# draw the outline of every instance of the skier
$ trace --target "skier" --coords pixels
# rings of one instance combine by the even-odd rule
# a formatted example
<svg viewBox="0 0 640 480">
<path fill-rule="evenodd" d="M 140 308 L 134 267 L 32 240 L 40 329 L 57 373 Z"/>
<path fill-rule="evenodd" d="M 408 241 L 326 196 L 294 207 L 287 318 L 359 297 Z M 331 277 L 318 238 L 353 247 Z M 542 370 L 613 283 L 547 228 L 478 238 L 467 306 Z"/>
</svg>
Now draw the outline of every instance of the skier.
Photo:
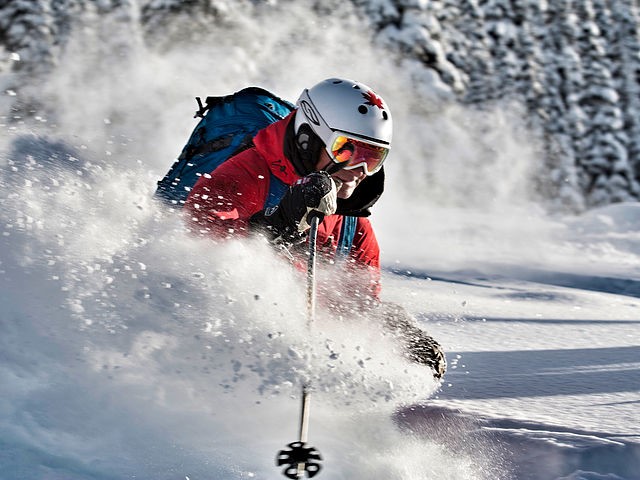
<svg viewBox="0 0 640 480">
<path fill-rule="evenodd" d="M 345 272 L 339 279 L 332 275 L 332 288 L 325 291 L 326 303 L 339 310 L 349 308 L 345 296 L 331 299 L 331 292 L 347 292 L 351 302 L 355 302 L 372 317 L 380 318 L 384 326 L 403 342 L 408 358 L 415 362 L 430 366 L 437 379 L 444 374 L 446 367 L 444 355 L 438 343 L 418 327 L 410 315 L 400 306 L 380 301 L 380 249 L 368 217 L 371 209 L 384 190 L 384 163 L 390 148 L 392 133 L 392 118 L 388 107 L 382 98 L 366 85 L 347 79 L 331 78 L 303 91 L 292 113 L 258 132 L 250 147 L 230 158 L 208 175 L 203 175 L 193 187 L 185 203 L 188 220 L 195 231 L 218 238 L 241 235 L 261 234 L 295 256 L 309 229 L 309 214 L 316 214 L 322 218 L 317 235 L 318 256 L 332 262 L 345 253 Z M 288 188 L 275 208 L 264 208 L 270 181 L 274 176 Z"/>
</svg>

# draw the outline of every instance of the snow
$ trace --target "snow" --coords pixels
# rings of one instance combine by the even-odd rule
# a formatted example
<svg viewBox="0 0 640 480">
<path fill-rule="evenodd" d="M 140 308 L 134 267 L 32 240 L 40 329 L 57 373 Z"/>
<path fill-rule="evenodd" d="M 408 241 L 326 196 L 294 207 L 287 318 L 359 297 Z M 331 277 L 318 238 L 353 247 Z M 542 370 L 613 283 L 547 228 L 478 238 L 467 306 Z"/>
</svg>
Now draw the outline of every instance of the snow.
<svg viewBox="0 0 640 480">
<path fill-rule="evenodd" d="M 498 446 L 508 445 L 509 456 L 515 456 L 511 478 L 608 478 L 639 478 L 638 423 L 638 403 L 640 399 L 640 350 L 637 333 L 640 316 L 639 284 L 640 206 L 636 202 L 597 209 L 575 219 L 542 219 L 518 232 L 515 219 L 466 213 L 467 221 L 432 221 L 402 231 L 402 242 L 416 242 L 418 237 L 447 238 L 448 243 L 430 239 L 422 243 L 435 259 L 409 252 L 398 256 L 398 264 L 391 269 L 398 275 L 385 281 L 385 292 L 394 300 L 408 306 L 435 331 L 447 350 L 450 367 L 440 390 L 420 409 L 408 413 L 408 424 L 421 426 L 434 410 L 445 417 L 471 416 L 486 432 Z M 477 231 L 476 223 L 486 225 L 481 235 Z M 442 217 L 452 219 L 451 211 Z"/>
<path fill-rule="evenodd" d="M 69 45 L 58 69 L 15 92 L 17 99 L 38 98 L 45 107 L 31 120 L 16 112 L 2 119 L 0 162 L 0 480 L 280 478 L 274 455 L 297 437 L 301 383 L 312 382 L 310 441 L 325 457 L 319 479 L 640 479 L 638 406 L 640 402 L 640 205 L 628 202 L 595 209 L 575 218 L 551 211 L 529 188 L 541 163 L 538 146 L 514 107 L 479 110 L 438 105 L 446 90 L 410 60 L 399 71 L 355 31 L 347 50 L 339 25 L 316 30 L 303 9 L 292 9 L 292 26 L 281 19 L 284 35 L 265 31 L 263 23 L 242 20 L 243 32 L 215 38 L 203 48 L 150 51 L 134 40 L 130 51 L 104 57 L 110 44 L 94 45 L 96 31 Z M 303 279 L 261 241 L 218 243 L 189 237 L 180 218 L 152 201 L 155 182 L 168 169 L 193 125 L 194 96 L 229 92 L 256 83 L 294 100 L 300 88 L 332 75 L 353 76 L 376 87 L 393 108 L 397 127 L 394 150 L 387 164 L 387 190 L 372 217 L 383 251 L 383 298 L 404 305 L 445 348 L 450 370 L 439 385 L 422 368 L 404 362 L 391 342 L 359 314 L 339 319 L 322 307 L 312 332 L 306 329 Z M 208 76 L 210 62 L 228 67 Z M 298 49 L 281 53 L 293 41 Z M 278 71 L 286 58 L 291 68 Z"/>
</svg>

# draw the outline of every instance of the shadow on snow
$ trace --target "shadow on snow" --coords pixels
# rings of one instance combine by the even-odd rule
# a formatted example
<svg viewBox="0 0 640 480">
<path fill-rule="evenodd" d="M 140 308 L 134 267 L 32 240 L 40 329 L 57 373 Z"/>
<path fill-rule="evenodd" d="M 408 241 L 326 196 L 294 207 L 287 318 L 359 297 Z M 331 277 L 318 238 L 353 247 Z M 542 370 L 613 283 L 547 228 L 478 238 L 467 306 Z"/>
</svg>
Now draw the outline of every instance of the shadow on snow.
<svg viewBox="0 0 640 480">
<path fill-rule="evenodd" d="M 451 352 L 447 355 L 451 358 L 459 355 L 458 365 L 465 364 L 464 368 L 450 369 L 447 373 L 447 380 L 452 385 L 441 392 L 440 398 L 463 399 L 485 399 L 609 393 L 636 392 L 640 391 L 640 346 L 606 348 L 487 352 Z M 473 375 L 478 371 L 482 375 Z"/>
<path fill-rule="evenodd" d="M 396 413 L 395 420 L 400 427 L 422 437 L 442 444 L 452 451 L 472 452 L 487 459 L 501 471 L 499 477 L 514 480 L 546 480 L 563 478 L 579 472 L 585 472 L 569 478 L 632 480 L 640 480 L 640 443 L 622 443 L 610 435 L 504 419 L 485 419 L 439 405 L 425 404 L 410 406 Z"/>
<path fill-rule="evenodd" d="M 401 268 L 393 268 L 387 269 L 390 273 L 411 278 L 424 279 L 498 290 L 514 290 L 518 292 L 505 294 L 508 297 L 543 301 L 566 300 L 568 296 L 554 292 L 532 292 L 525 289 L 493 285 L 486 283 L 504 280 L 518 280 L 538 283 L 548 285 L 614 294 L 640 298 L 640 280 L 634 279 L 557 272 L 553 272 L 517 266 L 496 267 L 502 273 L 489 275 L 473 270 L 468 270 L 444 273 L 436 272 L 417 271 Z"/>
</svg>

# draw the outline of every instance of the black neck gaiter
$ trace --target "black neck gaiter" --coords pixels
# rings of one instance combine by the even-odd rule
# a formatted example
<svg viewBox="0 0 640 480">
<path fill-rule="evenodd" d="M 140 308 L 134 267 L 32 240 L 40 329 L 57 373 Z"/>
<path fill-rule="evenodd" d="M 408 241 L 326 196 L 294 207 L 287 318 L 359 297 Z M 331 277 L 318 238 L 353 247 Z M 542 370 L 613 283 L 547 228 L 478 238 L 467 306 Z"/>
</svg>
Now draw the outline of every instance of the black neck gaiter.
<svg viewBox="0 0 640 480">
<path fill-rule="evenodd" d="M 319 137 L 307 126 L 303 125 L 300 129 L 305 128 L 305 131 L 309 136 L 308 144 L 306 150 L 302 149 L 297 140 L 295 131 L 295 118 L 291 118 L 285 132 L 283 148 L 283 152 L 293 165 L 297 173 L 301 176 L 305 176 L 313 172 L 318 161 L 321 150 L 324 146 Z"/>
</svg>

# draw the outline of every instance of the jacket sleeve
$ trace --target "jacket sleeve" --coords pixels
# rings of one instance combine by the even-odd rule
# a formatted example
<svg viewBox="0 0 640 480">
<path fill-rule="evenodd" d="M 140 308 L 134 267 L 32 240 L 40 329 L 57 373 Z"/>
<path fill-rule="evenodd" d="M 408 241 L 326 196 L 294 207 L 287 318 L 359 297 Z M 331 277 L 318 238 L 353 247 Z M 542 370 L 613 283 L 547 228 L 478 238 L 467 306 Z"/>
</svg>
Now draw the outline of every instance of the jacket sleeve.
<svg viewBox="0 0 640 480">
<path fill-rule="evenodd" d="M 209 235 L 215 238 L 225 238 L 235 235 L 248 235 L 248 222 L 251 216 L 262 209 L 267 195 L 270 178 L 267 165 L 259 157 L 255 149 L 249 149 L 239 154 L 222 164 L 210 174 L 203 175 L 193 187 L 185 203 L 184 208 L 188 223 L 194 232 L 204 235 Z"/>
</svg>

